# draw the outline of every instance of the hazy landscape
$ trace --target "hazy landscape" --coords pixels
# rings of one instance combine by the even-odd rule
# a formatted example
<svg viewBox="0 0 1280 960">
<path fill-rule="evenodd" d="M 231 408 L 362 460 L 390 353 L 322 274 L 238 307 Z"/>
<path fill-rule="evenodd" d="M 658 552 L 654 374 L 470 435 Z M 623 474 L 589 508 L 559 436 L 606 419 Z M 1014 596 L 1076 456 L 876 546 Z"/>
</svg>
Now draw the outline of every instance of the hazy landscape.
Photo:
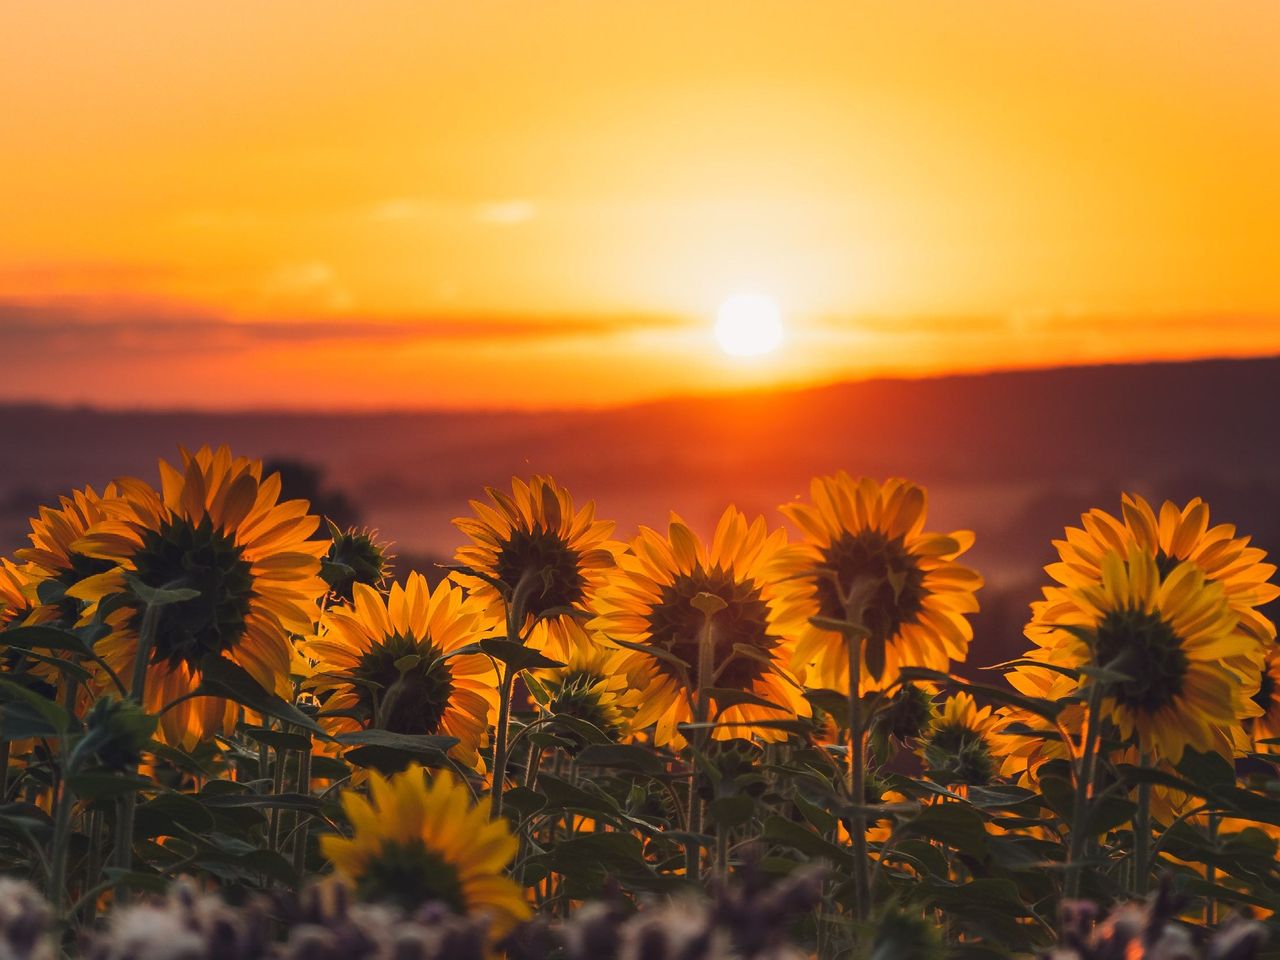
<svg viewBox="0 0 1280 960">
<path fill-rule="evenodd" d="M 595 498 L 601 515 L 616 518 L 623 537 L 638 523 L 662 524 L 672 508 L 697 528 L 708 529 L 727 501 L 772 514 L 777 504 L 806 493 L 810 476 L 842 468 L 875 476 L 905 475 L 929 486 L 933 529 L 973 528 L 979 537 L 970 559 L 988 578 L 972 664 L 987 663 L 1021 651 L 1021 619 L 1052 555 L 1050 540 L 1090 505 L 1117 510 L 1120 490 L 1135 490 L 1151 498 L 1205 496 L 1215 521 L 1233 522 L 1271 552 L 1280 550 L 1280 459 L 1268 421 L 1280 396 L 1280 357 L 1271 359 L 1074 368 L 927 379 L 845 383 L 791 392 L 691 398 L 591 412 L 402 412 L 371 414 L 137 412 L 22 406 L 0 408 L 6 442 L 0 449 L 0 550 L 19 546 L 28 514 L 62 490 L 128 473 L 153 478 L 157 456 L 175 456 L 178 444 L 228 443 L 240 454 L 309 464 L 320 470 L 324 489 L 349 499 L 360 519 L 394 542 L 405 565 L 425 565 L 450 554 L 459 540 L 450 522 L 485 485 L 505 485 L 513 474 L 553 473 L 581 499 Z"/>
</svg>

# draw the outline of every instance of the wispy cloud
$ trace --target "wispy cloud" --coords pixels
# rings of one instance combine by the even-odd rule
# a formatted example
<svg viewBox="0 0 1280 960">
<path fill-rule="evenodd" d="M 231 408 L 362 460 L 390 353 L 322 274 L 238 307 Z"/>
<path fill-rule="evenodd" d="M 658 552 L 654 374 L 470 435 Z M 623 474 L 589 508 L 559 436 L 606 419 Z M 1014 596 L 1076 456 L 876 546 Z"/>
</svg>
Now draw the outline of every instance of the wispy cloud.
<svg viewBox="0 0 1280 960">
<path fill-rule="evenodd" d="M 533 219 L 539 213 L 536 204 L 526 200 L 511 200 L 502 202 L 480 204 L 475 211 L 475 218 L 482 223 L 503 226 L 517 225 Z"/>
<path fill-rule="evenodd" d="M 670 329 L 681 325 L 679 318 L 659 316 L 542 316 L 529 318 L 494 316 L 365 317 L 349 316 L 340 319 L 236 320 L 212 315 L 193 308 L 163 303 L 72 298 L 58 301 L 0 301 L 0 352 L 13 357 L 37 355 L 44 351 L 109 354 L 120 349 L 158 353 L 231 352 L 286 345 L 464 342 L 503 344 L 585 338 L 603 338 L 644 330 Z"/>
</svg>

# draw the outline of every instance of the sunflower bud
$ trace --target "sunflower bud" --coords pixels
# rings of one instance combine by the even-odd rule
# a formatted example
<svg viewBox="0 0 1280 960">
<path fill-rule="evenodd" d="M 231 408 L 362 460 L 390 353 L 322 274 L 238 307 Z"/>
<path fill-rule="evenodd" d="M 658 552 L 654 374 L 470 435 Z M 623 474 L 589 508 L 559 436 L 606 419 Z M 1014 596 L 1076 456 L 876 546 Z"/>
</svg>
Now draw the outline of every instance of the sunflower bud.
<svg viewBox="0 0 1280 960">
<path fill-rule="evenodd" d="M 330 521 L 331 545 L 321 564 L 321 574 L 335 597 L 351 602 L 355 584 L 360 583 L 381 589 L 391 575 L 391 557 L 387 550 L 387 544 L 376 541 L 376 532 L 352 528 L 344 532 Z"/>
<path fill-rule="evenodd" d="M 157 726 L 157 718 L 148 714 L 134 701 L 102 697 L 96 701 L 86 718 L 85 750 L 90 751 L 99 765 L 113 771 L 123 771 L 136 765 L 143 750 L 149 742 Z"/>
</svg>

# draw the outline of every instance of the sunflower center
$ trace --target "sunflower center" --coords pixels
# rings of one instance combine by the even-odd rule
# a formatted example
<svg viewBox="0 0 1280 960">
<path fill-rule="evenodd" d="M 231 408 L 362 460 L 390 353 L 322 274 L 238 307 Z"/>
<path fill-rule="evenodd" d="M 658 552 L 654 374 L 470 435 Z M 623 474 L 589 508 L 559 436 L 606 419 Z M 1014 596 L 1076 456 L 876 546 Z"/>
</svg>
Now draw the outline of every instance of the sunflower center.
<svg viewBox="0 0 1280 960">
<path fill-rule="evenodd" d="M 863 613 L 863 621 L 873 637 L 887 639 L 895 636 L 902 624 L 913 621 L 922 608 L 924 598 L 923 573 L 913 555 L 908 552 L 901 536 L 890 538 L 877 530 L 863 530 L 856 533 L 844 532 L 822 551 L 821 569 L 832 573 L 833 577 L 821 577 L 816 581 L 820 615 L 832 619 L 844 620 L 847 614 L 841 598 L 857 581 L 876 581 L 880 585 L 869 600 Z"/>
<path fill-rule="evenodd" d="M 947 724 L 936 728 L 925 748 L 925 761 L 932 775 L 940 781 L 978 785 L 989 783 L 995 774 L 995 764 L 988 744 L 980 733 L 961 724 Z"/>
<path fill-rule="evenodd" d="M 536 617 L 551 609 L 579 604 L 584 600 L 586 582 L 579 567 L 580 554 L 556 533 L 542 528 L 530 530 L 515 529 L 498 554 L 495 567 L 498 578 L 514 590 L 525 578 L 529 578 L 525 606 L 526 613 Z"/>
<path fill-rule="evenodd" d="M 1264 670 L 1261 676 L 1259 689 L 1252 697 L 1253 702 L 1267 713 L 1273 708 L 1277 686 L 1275 676 L 1268 670 Z"/>
<path fill-rule="evenodd" d="M 1124 674 L 1128 679 L 1111 684 L 1110 689 L 1119 704 L 1149 713 L 1169 705 L 1181 692 L 1189 662 L 1182 648 L 1181 641 L 1170 625 L 1155 613 L 1129 609 L 1121 611 L 1109 611 L 1098 624 L 1095 645 L 1095 656 L 1098 663 Z"/>
<path fill-rule="evenodd" d="M 185 519 L 171 519 L 157 530 L 147 531 L 134 559 L 138 578 L 153 589 L 175 586 L 199 591 L 198 597 L 160 606 L 151 663 L 167 662 L 173 668 L 184 662 L 194 669 L 207 654 L 221 654 L 235 648 L 242 639 L 254 589 L 250 563 L 242 557 L 243 550 L 225 531 L 215 529 L 207 516 L 197 525 Z M 134 627 L 141 625 L 142 611 L 137 612 Z"/>
<path fill-rule="evenodd" d="M 427 903 L 442 902 L 457 914 L 466 914 L 467 906 L 457 868 L 418 840 L 405 844 L 385 842 L 374 857 L 369 860 L 366 871 L 357 884 L 361 898 L 392 903 L 409 912 Z"/>
<path fill-rule="evenodd" d="M 364 722 L 397 733 L 432 736 L 437 733 L 449 704 L 453 688 L 451 672 L 439 649 L 429 643 L 422 643 L 411 635 L 397 634 L 386 637 L 361 656 L 353 672 L 357 697 Z"/>
<path fill-rule="evenodd" d="M 664 586 L 648 617 L 651 644 L 663 648 L 694 668 L 699 661 L 699 652 L 706 628 L 706 616 L 692 602 L 701 592 L 715 595 L 725 602 L 725 607 L 713 614 L 711 621 L 712 665 L 717 674 L 711 686 L 747 690 L 770 670 L 765 660 L 738 652 L 734 647 L 740 645 L 767 655 L 778 645 L 781 639 L 768 633 L 768 607 L 755 583 L 736 579 L 730 572 L 717 567 L 708 571 L 698 567 L 690 574 L 679 574 L 671 584 Z M 677 673 L 675 666 L 659 658 L 657 666 L 674 677 Z"/>
</svg>

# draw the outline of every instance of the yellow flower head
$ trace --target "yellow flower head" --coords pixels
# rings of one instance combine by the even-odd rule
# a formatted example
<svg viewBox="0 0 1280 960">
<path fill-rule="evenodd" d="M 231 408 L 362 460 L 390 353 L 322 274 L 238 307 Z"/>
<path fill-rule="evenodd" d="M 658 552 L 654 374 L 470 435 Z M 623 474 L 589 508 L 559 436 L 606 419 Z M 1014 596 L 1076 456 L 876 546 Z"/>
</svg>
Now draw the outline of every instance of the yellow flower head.
<svg viewBox="0 0 1280 960">
<path fill-rule="evenodd" d="M 1280 645 L 1274 644 L 1267 645 L 1261 667 L 1259 690 L 1251 697 L 1254 703 L 1263 713 L 1253 719 L 1249 728 L 1254 749 L 1262 753 L 1280 754 L 1280 743 L 1266 744 L 1265 740 L 1280 740 Z"/>
<path fill-rule="evenodd" d="M 908 481 L 893 478 L 881 484 L 842 472 L 812 480 L 810 503 L 791 503 L 780 508 L 806 534 L 803 544 L 786 555 L 776 572 L 799 583 L 803 620 L 795 647 L 794 668 L 807 685 L 849 691 L 849 642 L 842 633 L 811 625 L 811 616 L 843 621 L 858 611 L 846 611 L 843 594 L 852 596 L 859 584 L 872 589 L 860 614 L 869 635 L 864 642 L 860 689 L 863 693 L 891 686 L 904 666 L 943 670 L 966 657 L 973 630 L 965 616 L 979 609 L 975 593 L 984 583 L 979 575 L 955 560 L 973 544 L 973 535 L 965 530 L 946 534 L 925 532 L 926 490 Z"/>
<path fill-rule="evenodd" d="M 32 586 L 28 572 L 18 567 L 6 558 L 0 558 L 0 628 L 24 620 L 31 612 L 34 605 L 32 599 Z"/>
<path fill-rule="evenodd" d="M 350 839 L 331 834 L 320 839 L 322 853 L 364 899 L 393 902 L 409 911 L 429 902 L 442 902 L 460 915 L 488 915 L 492 937 L 499 938 L 532 914 L 517 885 L 503 873 L 519 848 L 504 819 L 491 820 L 488 799 L 473 803 L 469 789 L 448 771 L 434 771 L 428 784 L 424 770 L 416 764 L 387 780 L 373 771 L 369 775 L 369 801 L 355 791 L 343 791 L 341 802 L 354 831 Z"/>
<path fill-rule="evenodd" d="M 445 580 L 432 591 L 423 575 L 414 572 L 403 585 L 394 583 L 387 598 L 366 584 L 354 583 L 354 603 L 330 608 L 323 617 L 321 633 L 305 642 L 305 656 L 315 661 L 314 673 L 303 685 L 321 701 L 320 721 L 334 734 L 374 727 L 404 734 L 455 736 L 460 742 L 451 750 L 457 759 L 479 770 L 479 748 L 486 742 L 491 711 L 497 709 L 497 679 L 492 660 L 482 653 L 451 655 L 460 648 L 492 634 L 493 625 L 480 602 L 464 598 L 463 590 Z"/>
<path fill-rule="evenodd" d="M 940 782 L 968 785 L 985 785 L 993 779 L 997 771 L 995 739 L 997 720 L 990 706 L 979 708 L 971 694 L 960 692 L 947 698 L 937 712 L 920 752 L 932 777 Z"/>
<path fill-rule="evenodd" d="M 1096 508 L 1081 516 L 1081 527 L 1067 527 L 1064 540 L 1054 541 L 1062 561 L 1047 568 L 1047 573 L 1066 588 L 1100 579 L 1102 558 L 1111 550 L 1125 556 L 1133 545 L 1154 556 L 1162 573 L 1167 573 L 1180 561 L 1190 561 L 1198 567 L 1208 581 L 1221 584 L 1242 631 L 1262 641 L 1275 640 L 1276 626 L 1256 608 L 1280 597 L 1280 587 L 1270 582 L 1276 571 L 1276 565 L 1265 562 L 1266 552 L 1250 545 L 1250 537 L 1237 537 L 1234 524 L 1210 525 L 1209 506 L 1198 497 L 1180 508 L 1170 500 L 1163 503 L 1158 516 L 1145 499 L 1134 494 L 1123 494 L 1120 518 Z"/>
<path fill-rule="evenodd" d="M 95 523 L 70 548 L 86 557 L 112 561 L 112 569 L 80 580 L 67 594 L 92 604 L 109 595 L 127 593 L 126 571 L 151 588 L 194 589 L 199 596 L 160 607 L 148 668 L 144 706 L 153 714 L 198 686 L 202 659 L 219 655 L 240 664 L 265 690 L 288 694 L 291 633 L 309 633 L 319 613 L 317 601 L 327 591 L 318 569 L 327 542 L 308 539 L 320 523 L 304 501 L 279 502 L 280 476 L 262 477 L 262 463 L 232 456 L 227 448 L 204 448 L 194 455 L 182 450 L 181 470 L 160 460 L 161 490 L 133 477 L 116 481 L 119 497 L 101 504 L 108 517 Z M 182 701 L 159 718 L 165 741 L 188 746 L 232 727 L 235 705 L 216 697 Z M 130 603 L 107 615 L 111 632 L 96 648 L 119 676 L 131 677 L 138 647 L 142 608 Z"/>
<path fill-rule="evenodd" d="M 504 624 L 506 615 L 502 593 L 484 577 L 500 582 L 520 602 L 526 616 L 518 627 L 529 634 L 528 645 L 562 662 L 574 647 L 589 647 L 590 641 L 577 619 L 587 611 L 587 599 L 614 565 L 624 545 L 611 539 L 614 523 L 595 519 L 594 501 L 577 510 L 569 493 L 549 477 L 535 476 L 528 482 L 513 477 L 511 496 L 493 488 L 485 488 L 491 502 L 470 501 L 475 517 L 455 518 L 454 523 L 473 543 L 458 550 L 455 561 L 485 576 L 477 578 L 458 573 L 454 577 L 485 603 L 492 618 Z"/>
<path fill-rule="evenodd" d="M 709 546 L 701 542 L 683 521 L 673 515 L 666 537 L 645 526 L 594 603 L 600 615 L 589 625 L 604 637 L 653 649 L 654 653 L 633 650 L 622 663 L 633 691 L 629 701 L 637 707 L 632 726 L 639 730 L 656 723 L 655 744 L 682 747 L 686 741 L 675 725 L 692 721 L 699 655 L 709 626 L 703 595 L 708 594 L 720 608 L 709 616 L 712 680 L 703 686 L 752 694 L 772 704 L 740 703 L 722 707 L 713 695 L 708 717 L 723 724 L 713 731 L 717 739 L 751 738 L 783 740 L 784 732 L 751 724 L 811 715 L 811 710 L 789 670 L 789 640 L 803 621 L 768 572 L 786 546 L 785 530 L 768 531 L 762 516 L 751 522 L 735 507 L 726 509 Z"/>
<path fill-rule="evenodd" d="M 1086 666 L 1103 667 L 1127 678 L 1108 683 L 1101 708 L 1125 741 L 1132 740 L 1140 754 L 1177 764 L 1187 746 L 1202 752 L 1213 750 L 1231 757 L 1241 720 L 1259 712 L 1250 699 L 1260 674 L 1261 649 L 1254 638 L 1240 631 L 1221 583 L 1208 581 L 1198 566 L 1189 560 L 1177 564 L 1163 577 L 1156 557 L 1134 544 L 1125 555 L 1113 551 L 1101 557 L 1101 579 L 1071 588 L 1045 588 L 1046 600 L 1036 604 L 1027 633 L 1043 645 L 1027 655 L 1029 659 L 1077 669 Z M 1245 676 L 1236 664 L 1252 665 L 1252 676 Z M 1081 676 L 1080 688 L 1093 681 Z"/>
<path fill-rule="evenodd" d="M 579 648 L 570 652 L 568 661 L 564 666 L 533 671 L 532 680 L 545 694 L 547 703 L 537 702 L 538 709 L 545 714 L 570 717 L 590 723 L 612 739 L 621 740 L 628 735 L 634 709 L 625 703 L 629 691 L 625 665 L 628 655 L 626 651 L 596 643 L 589 648 Z"/>
<path fill-rule="evenodd" d="M 33 588 L 45 581 L 53 580 L 66 589 L 90 577 L 110 571 L 116 565 L 112 560 L 88 556 L 73 547 L 96 524 L 109 518 L 106 506 L 118 496 L 115 484 L 108 484 L 101 498 L 92 487 L 74 491 L 71 496 L 60 496 L 58 508 L 41 507 L 36 518 L 31 519 L 29 538 L 31 546 L 17 551 L 16 556 L 27 564 Z M 44 620 L 59 618 L 69 625 L 76 622 L 80 614 L 80 603 L 72 598 L 42 612 Z"/>
<path fill-rule="evenodd" d="M 1007 706 L 996 711 L 996 737 L 1001 757 L 1001 774 L 1015 779 L 1019 785 L 1031 787 L 1037 782 L 1040 767 L 1047 761 L 1070 758 L 1071 753 L 1063 741 L 1059 727 L 1035 713 L 1017 707 Z M 1020 665 L 1006 674 L 1005 678 L 1016 691 L 1030 698 L 1057 701 L 1076 693 L 1079 684 L 1067 676 L 1042 667 Z M 1074 702 L 1065 705 L 1057 717 L 1062 730 L 1077 731 L 1083 730 L 1084 706 Z"/>
</svg>

